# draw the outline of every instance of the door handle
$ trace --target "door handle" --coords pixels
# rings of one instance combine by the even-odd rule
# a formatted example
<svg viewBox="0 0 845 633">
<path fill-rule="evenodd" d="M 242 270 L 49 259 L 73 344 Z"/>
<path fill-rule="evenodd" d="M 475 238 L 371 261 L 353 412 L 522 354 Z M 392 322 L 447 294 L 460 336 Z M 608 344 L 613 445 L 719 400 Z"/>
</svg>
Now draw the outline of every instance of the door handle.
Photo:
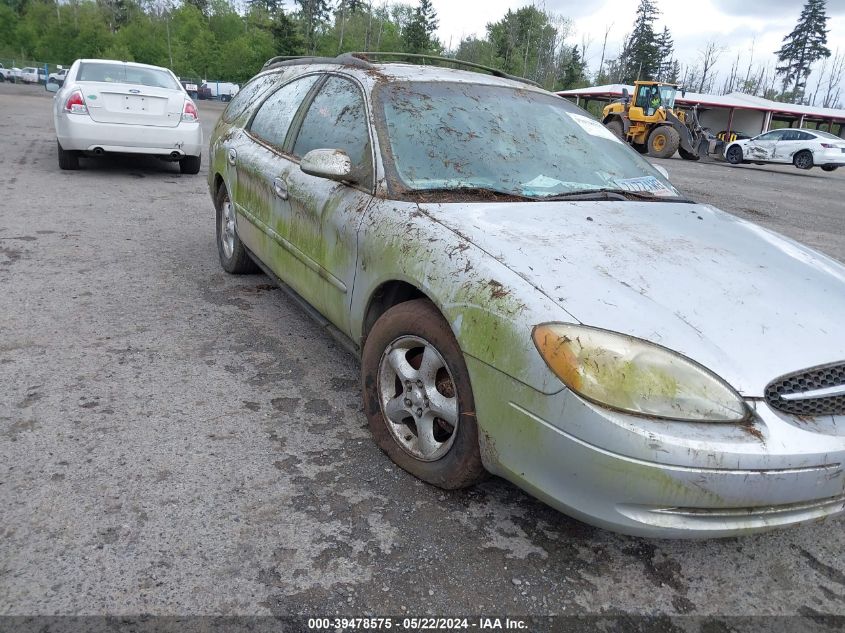
<svg viewBox="0 0 845 633">
<path fill-rule="evenodd" d="M 276 196 L 283 200 L 287 200 L 289 196 L 288 191 L 287 184 L 280 178 L 275 178 L 273 181 L 273 189 Z"/>
<path fill-rule="evenodd" d="M 235 165 L 237 157 L 237 151 L 233 148 L 229 148 L 227 154 L 227 159 L 229 164 L 233 166 Z"/>
</svg>

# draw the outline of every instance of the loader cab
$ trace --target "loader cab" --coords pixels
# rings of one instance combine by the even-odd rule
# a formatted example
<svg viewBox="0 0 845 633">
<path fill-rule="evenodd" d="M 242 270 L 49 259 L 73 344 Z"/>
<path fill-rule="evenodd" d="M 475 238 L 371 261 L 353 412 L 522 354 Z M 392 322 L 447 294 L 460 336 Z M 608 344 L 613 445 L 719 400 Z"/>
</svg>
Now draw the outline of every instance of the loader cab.
<svg viewBox="0 0 845 633">
<path fill-rule="evenodd" d="M 678 88 L 674 85 L 655 82 L 635 82 L 634 107 L 641 108 L 643 117 L 655 117 L 659 108 L 663 107 L 667 110 L 674 110 L 675 100 Z"/>
</svg>

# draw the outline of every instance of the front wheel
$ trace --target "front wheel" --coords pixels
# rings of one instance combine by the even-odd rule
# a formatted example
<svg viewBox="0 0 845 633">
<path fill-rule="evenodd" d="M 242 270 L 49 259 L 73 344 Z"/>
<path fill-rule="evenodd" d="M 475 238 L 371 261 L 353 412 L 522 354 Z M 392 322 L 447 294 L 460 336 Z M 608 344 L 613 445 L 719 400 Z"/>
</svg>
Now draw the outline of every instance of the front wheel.
<svg viewBox="0 0 845 633">
<path fill-rule="evenodd" d="M 811 151 L 804 150 L 795 154 L 793 158 L 793 163 L 795 167 L 800 169 L 807 170 L 811 169 L 813 166 L 813 157 Z"/>
<path fill-rule="evenodd" d="M 379 447 L 400 467 L 422 480 L 446 490 L 471 486 L 486 477 L 480 454 L 474 402 L 469 376 L 460 348 L 447 322 L 432 303 L 424 298 L 395 305 L 378 319 L 367 337 L 362 356 L 362 373 L 364 409 L 373 435 Z"/>
<path fill-rule="evenodd" d="M 743 162 L 743 155 L 742 148 L 738 146 L 734 145 L 729 147 L 725 155 L 727 162 L 734 165 L 739 164 Z"/>
<path fill-rule="evenodd" d="M 648 155 L 659 158 L 671 158 L 679 148 L 680 140 L 680 135 L 675 129 L 667 125 L 662 125 L 657 127 L 652 131 L 647 140 Z"/>
<path fill-rule="evenodd" d="M 180 172 L 184 174 L 195 174 L 199 173 L 201 165 L 201 156 L 186 156 L 179 160 Z"/>
<path fill-rule="evenodd" d="M 625 138 L 624 127 L 622 121 L 618 118 L 614 118 L 605 124 L 607 129 L 611 131 L 616 137 L 625 142 Z"/>
<path fill-rule="evenodd" d="M 822 165 L 821 169 L 826 172 L 832 172 L 838 169 L 838 165 Z"/>
</svg>

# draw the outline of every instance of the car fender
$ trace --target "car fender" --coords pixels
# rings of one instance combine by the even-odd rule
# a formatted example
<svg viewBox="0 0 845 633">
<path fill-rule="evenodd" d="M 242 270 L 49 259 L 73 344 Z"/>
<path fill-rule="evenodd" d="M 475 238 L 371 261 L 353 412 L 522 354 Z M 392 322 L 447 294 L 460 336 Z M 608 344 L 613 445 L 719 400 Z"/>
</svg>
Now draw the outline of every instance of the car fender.
<svg viewBox="0 0 845 633">
<path fill-rule="evenodd" d="M 434 303 L 448 322 L 464 353 L 487 364 L 538 391 L 549 394 L 561 391 L 564 385 L 548 368 L 533 345 L 532 332 L 534 325 L 552 321 L 577 322 L 573 317 L 491 254 L 486 253 L 465 237 L 441 224 L 426 212 L 425 206 L 406 202 L 379 200 L 367 209 L 359 230 L 359 250 L 354 288 L 351 303 L 351 336 L 356 343 L 364 340 L 367 312 L 373 297 L 386 282 L 399 281 L 412 285 Z"/>
</svg>

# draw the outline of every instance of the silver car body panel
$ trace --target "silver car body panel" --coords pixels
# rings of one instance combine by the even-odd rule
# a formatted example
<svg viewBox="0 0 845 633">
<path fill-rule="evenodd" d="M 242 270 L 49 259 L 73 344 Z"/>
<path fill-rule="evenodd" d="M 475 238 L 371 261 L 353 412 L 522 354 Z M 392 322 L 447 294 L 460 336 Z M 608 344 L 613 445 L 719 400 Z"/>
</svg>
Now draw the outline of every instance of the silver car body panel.
<svg viewBox="0 0 845 633">
<path fill-rule="evenodd" d="M 447 319 L 465 355 L 476 402 L 484 466 L 559 509 L 588 522 L 627 533 L 671 537 L 702 537 L 735 535 L 837 515 L 845 510 L 845 416 L 801 418 L 774 411 L 762 400 L 764 386 L 778 375 L 845 358 L 840 316 L 845 312 L 845 266 L 783 237 L 705 205 L 664 202 L 418 203 L 388 199 L 378 135 L 372 136 L 376 194 L 300 173 L 297 159 L 266 148 L 242 130 L 254 106 L 230 121 L 221 120 L 212 137 L 209 182 L 212 195 L 221 183 L 236 195 L 239 235 L 264 263 L 359 347 L 365 339 L 368 309 L 386 284 L 407 283 L 432 300 Z M 752 417 L 741 424 L 709 424 L 658 420 L 616 412 L 585 401 L 563 386 L 539 355 L 530 336 L 534 325 L 553 321 L 588 324 L 654 341 L 684 354 L 723 377 L 746 398 Z M 315 70 L 343 73 L 361 83 L 366 98 L 376 83 L 394 78 L 480 82 L 534 89 L 474 73 L 399 65 L 368 72 L 330 66 L 299 66 L 263 73 L 280 76 L 279 83 Z M 274 182 L 279 177 L 299 201 L 296 211 L 280 202 Z"/>
</svg>

